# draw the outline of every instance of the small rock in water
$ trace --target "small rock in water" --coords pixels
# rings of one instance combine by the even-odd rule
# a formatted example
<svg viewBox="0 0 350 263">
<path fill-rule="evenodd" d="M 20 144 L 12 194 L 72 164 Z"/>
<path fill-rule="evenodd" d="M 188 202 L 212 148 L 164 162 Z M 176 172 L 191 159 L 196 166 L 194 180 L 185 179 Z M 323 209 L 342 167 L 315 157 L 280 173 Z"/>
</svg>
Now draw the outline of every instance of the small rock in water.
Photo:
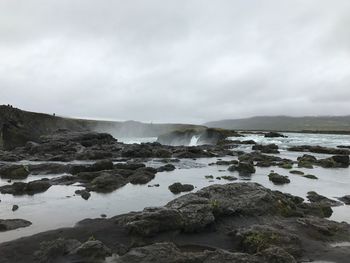
<svg viewBox="0 0 350 263">
<path fill-rule="evenodd" d="M 168 187 L 171 192 L 175 194 L 178 194 L 182 192 L 188 192 L 193 190 L 194 188 L 194 186 L 190 184 L 182 184 L 178 182 L 173 184 Z"/>
<path fill-rule="evenodd" d="M 337 199 L 341 201 L 343 202 L 347 205 L 350 205 L 350 195 L 346 195 Z"/>
<path fill-rule="evenodd" d="M 206 175 L 205 178 L 208 179 L 213 179 L 214 178 L 213 175 Z"/>
<path fill-rule="evenodd" d="M 299 175 L 304 175 L 304 172 L 297 170 L 292 170 L 288 173 Z"/>
<path fill-rule="evenodd" d="M 268 175 L 270 182 L 271 180 L 274 184 L 278 184 L 277 185 L 290 183 L 290 181 L 288 177 L 288 176 L 279 175 L 278 173 L 271 173 Z"/>
<path fill-rule="evenodd" d="M 13 205 L 12 210 L 13 211 L 15 211 L 19 209 L 19 206 L 17 205 Z"/>
<path fill-rule="evenodd" d="M 318 179 L 318 177 L 315 177 L 317 176 L 310 174 L 306 174 L 308 175 L 303 175 L 303 177 L 310 179 Z"/>
<path fill-rule="evenodd" d="M 106 218 L 108 216 L 106 214 L 102 214 L 100 215 L 102 218 Z"/>
<path fill-rule="evenodd" d="M 76 190 L 75 192 L 76 194 L 81 196 L 84 200 L 88 200 L 89 199 L 91 195 L 88 191 L 84 190 Z"/>
<path fill-rule="evenodd" d="M 237 178 L 233 176 L 222 176 L 221 178 L 229 181 L 233 181 L 237 180 Z"/>
</svg>

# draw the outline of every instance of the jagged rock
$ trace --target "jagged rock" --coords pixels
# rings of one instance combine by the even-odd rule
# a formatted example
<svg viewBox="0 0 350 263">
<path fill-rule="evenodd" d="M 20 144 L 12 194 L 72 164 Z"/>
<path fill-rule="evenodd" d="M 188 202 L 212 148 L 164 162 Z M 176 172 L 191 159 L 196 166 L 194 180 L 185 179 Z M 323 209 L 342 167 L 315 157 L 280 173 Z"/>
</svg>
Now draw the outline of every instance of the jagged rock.
<svg viewBox="0 0 350 263">
<path fill-rule="evenodd" d="M 253 225 L 249 227 L 242 229 L 237 232 L 236 236 L 241 239 L 240 245 L 243 251 L 250 253 L 258 253 L 266 249 L 277 246 L 282 248 L 290 254 L 294 256 L 300 257 L 302 253 L 302 247 L 301 242 L 297 235 L 295 235 L 281 228 L 276 228 L 271 226 L 265 225 Z"/>
<path fill-rule="evenodd" d="M 334 237 L 338 236 L 342 239 L 349 239 L 345 237 L 347 237 L 350 235 L 349 230 L 349 226 L 347 223 L 343 222 L 341 223 L 317 217 L 311 216 L 313 217 L 299 218 L 297 220 L 298 223 L 305 228 L 305 231 L 308 231 L 311 236 L 317 239 L 328 239 L 328 238 L 333 236 Z"/>
<path fill-rule="evenodd" d="M 17 205 L 13 205 L 12 210 L 13 211 L 15 211 L 19 209 L 19 206 Z"/>
<path fill-rule="evenodd" d="M 264 262 L 273 263 L 297 263 L 296 259 L 285 250 L 284 249 L 277 246 L 270 246 L 269 248 L 265 249 L 259 253 L 258 252 L 258 256 L 264 260 Z"/>
<path fill-rule="evenodd" d="M 40 249 L 34 253 L 35 257 L 36 258 L 38 262 L 43 263 L 54 262 L 54 260 L 63 256 L 69 254 L 73 253 L 74 250 L 82 244 L 77 240 L 73 239 L 68 239 L 58 238 L 58 239 L 50 241 L 45 241 L 40 243 Z"/>
<path fill-rule="evenodd" d="M 98 240 L 90 240 L 78 246 L 72 254 L 76 254 L 85 259 L 87 260 L 84 262 L 99 262 L 99 260 L 104 260 L 106 257 L 112 255 L 111 250 L 100 241 Z"/>
<path fill-rule="evenodd" d="M 315 203 L 321 203 L 330 206 L 339 206 L 342 204 L 338 201 L 332 200 L 324 196 L 320 195 L 313 191 L 311 191 L 307 193 L 307 197 L 310 202 Z"/>
<path fill-rule="evenodd" d="M 172 243 L 167 243 L 156 243 L 149 245 L 141 247 L 137 247 L 132 249 L 124 255 L 120 257 L 115 258 L 111 263 L 148 263 L 152 262 L 157 263 L 215 263 L 217 262 L 228 263 L 234 262 L 237 263 L 257 263 L 259 262 L 258 258 L 248 254 L 240 253 L 232 253 L 227 251 L 221 250 L 210 251 L 196 252 L 184 252 L 179 249 Z"/>
</svg>

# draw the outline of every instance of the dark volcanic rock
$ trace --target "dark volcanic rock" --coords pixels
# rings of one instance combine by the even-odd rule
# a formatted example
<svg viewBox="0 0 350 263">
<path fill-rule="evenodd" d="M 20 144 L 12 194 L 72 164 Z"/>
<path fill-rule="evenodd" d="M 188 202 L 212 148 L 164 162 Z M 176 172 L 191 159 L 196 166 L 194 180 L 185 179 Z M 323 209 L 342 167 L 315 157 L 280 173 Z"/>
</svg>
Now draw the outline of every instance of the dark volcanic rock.
<svg viewBox="0 0 350 263">
<path fill-rule="evenodd" d="M 271 180 L 274 184 L 278 184 L 277 185 L 290 183 L 290 181 L 288 177 L 289 176 L 284 176 L 280 175 L 277 173 L 271 173 L 268 175 L 270 182 Z"/>
<path fill-rule="evenodd" d="M 350 205 L 350 195 L 346 195 L 337 199 L 339 199 L 339 200 L 343 202 L 347 205 Z"/>
<path fill-rule="evenodd" d="M 244 251 L 250 253 L 257 253 L 269 248 L 277 246 L 282 248 L 290 254 L 297 257 L 301 256 L 302 252 L 302 248 L 301 241 L 297 236 L 279 228 L 263 225 L 254 225 L 238 231 L 237 235 L 241 240 L 241 246 Z"/>
<path fill-rule="evenodd" d="M 54 240 L 46 241 L 40 243 L 40 249 L 34 252 L 34 255 L 36 260 L 35 262 L 45 263 L 48 262 L 53 262 L 57 259 L 59 259 L 66 255 L 72 254 L 81 244 L 81 242 L 75 239 L 69 239 L 59 238 Z"/>
<path fill-rule="evenodd" d="M 98 240 L 91 240 L 82 244 L 73 251 L 72 254 L 76 254 L 85 259 L 86 261 L 84 262 L 103 262 L 104 259 L 112 254 L 111 250 L 100 241 Z"/>
<path fill-rule="evenodd" d="M 123 186 L 127 183 L 127 180 L 122 176 L 118 174 L 114 174 L 103 172 L 101 172 L 101 174 L 92 180 L 90 184 L 87 185 L 87 189 L 92 191 L 99 192 L 110 192 L 115 190 Z"/>
<path fill-rule="evenodd" d="M 232 172 L 236 171 L 243 175 L 247 175 L 255 173 L 256 171 L 254 167 L 253 163 L 248 162 L 244 162 L 240 161 L 238 165 L 233 165 L 228 168 L 228 170 Z"/>
<path fill-rule="evenodd" d="M 22 195 L 26 194 L 31 195 L 35 195 L 33 194 L 44 192 L 49 188 L 51 187 L 51 182 L 47 179 L 40 179 L 42 180 L 38 180 L 32 181 L 28 183 L 16 182 L 11 185 L 7 185 L 3 186 L 0 187 L 0 192 L 4 194 Z"/>
<path fill-rule="evenodd" d="M 290 151 L 305 152 L 309 152 L 325 154 L 340 155 L 348 155 L 350 154 L 350 150 L 346 149 L 333 148 L 318 146 L 303 145 L 299 146 L 294 146 L 287 149 Z"/>
<path fill-rule="evenodd" d="M 271 144 L 263 145 L 257 144 L 252 146 L 252 150 L 257 150 L 263 153 L 268 153 L 272 154 L 275 153 L 279 153 L 278 148 L 279 147 L 275 144 Z"/>
<path fill-rule="evenodd" d="M 0 167 L 0 177 L 4 179 L 26 179 L 30 173 L 28 167 L 23 165 L 6 165 L 2 167 Z"/>
<path fill-rule="evenodd" d="M 259 262 L 258 258 L 252 255 L 247 254 L 243 253 L 232 253 L 224 250 L 204 251 L 197 251 L 193 252 L 180 250 L 175 244 L 162 242 L 163 243 L 157 243 L 141 247 L 134 248 L 132 249 L 124 255 L 114 261 L 116 263 L 151 263 L 149 262 L 159 263 L 217 263 L 215 262 L 230 263 L 234 262 L 237 263 L 257 263 Z"/>
<path fill-rule="evenodd" d="M 274 138 L 281 137 L 285 138 L 288 136 L 285 136 L 282 134 L 275 132 L 269 132 L 267 133 L 266 134 L 265 132 L 264 137 L 269 138 Z"/>
<path fill-rule="evenodd" d="M 51 231 L 9 242 L 0 245 L 0 257 L 4 263 L 65 262 L 104 262 L 103 256 L 109 255 L 109 250 L 95 248 L 106 246 L 113 249 L 114 256 L 105 262 L 171 262 L 182 263 L 246 262 L 301 262 L 309 259 L 318 260 L 326 259 L 333 262 L 347 262 L 350 251 L 348 247 L 337 248 L 329 245 L 335 242 L 350 241 L 350 224 L 330 221 L 322 218 L 330 207 L 319 203 L 304 203 L 302 198 L 270 190 L 254 183 L 235 183 L 223 185 L 212 185 L 197 192 L 184 195 L 170 202 L 164 207 L 145 208 L 142 212 L 132 212 L 107 219 L 103 218 L 83 220 L 73 228 L 67 228 Z M 95 238 L 104 242 L 102 246 L 93 242 L 88 246 L 83 246 L 77 240 L 92 242 Z M 92 259 L 97 251 L 98 256 L 102 250 L 100 259 Z M 84 253 L 77 253 L 77 248 L 82 246 Z M 58 236 L 66 239 L 59 241 L 55 240 Z M 37 258 L 33 258 L 33 251 L 37 251 Z"/>
<path fill-rule="evenodd" d="M 333 200 L 330 199 L 324 196 L 320 195 L 313 191 L 311 191 L 307 193 L 307 197 L 310 202 L 315 203 L 319 203 L 324 204 L 330 206 L 340 206 L 341 204 L 340 202 Z"/>
<path fill-rule="evenodd" d="M 167 164 L 165 165 L 157 168 L 157 170 L 158 172 L 171 171 L 175 170 L 177 168 L 173 165 L 171 164 Z"/>
<path fill-rule="evenodd" d="M 155 175 L 156 171 L 152 171 L 151 169 L 145 169 L 141 168 L 137 170 L 129 177 L 129 179 L 130 183 L 135 184 L 146 184 L 155 178 Z"/>
<path fill-rule="evenodd" d="M 173 184 L 168 187 L 171 192 L 175 194 L 178 194 L 182 192 L 188 192 L 193 190 L 194 188 L 194 186 L 190 184 L 182 184 L 178 182 Z"/>
<path fill-rule="evenodd" d="M 62 164 L 54 163 L 41 163 L 43 164 L 28 165 L 28 170 L 29 170 L 31 174 L 36 175 L 58 174 L 65 173 L 69 172 L 70 167 L 71 166 Z"/>
<path fill-rule="evenodd" d="M 2 232 L 12 230 L 29 226 L 32 224 L 31 222 L 26 220 L 20 219 L 0 219 L 0 232 Z"/>
<path fill-rule="evenodd" d="M 87 200 L 89 199 L 91 195 L 88 191 L 84 190 L 77 190 L 76 189 L 75 194 L 80 195 L 83 199 Z"/>
</svg>

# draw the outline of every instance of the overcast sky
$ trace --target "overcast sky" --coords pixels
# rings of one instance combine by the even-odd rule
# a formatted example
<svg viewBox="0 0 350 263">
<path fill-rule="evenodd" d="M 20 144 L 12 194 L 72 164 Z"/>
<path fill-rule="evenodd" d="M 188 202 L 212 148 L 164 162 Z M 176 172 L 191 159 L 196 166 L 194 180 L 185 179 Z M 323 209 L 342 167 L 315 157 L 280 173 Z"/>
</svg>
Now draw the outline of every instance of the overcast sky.
<svg viewBox="0 0 350 263">
<path fill-rule="evenodd" d="M 185 122 L 200 123 L 212 120 L 246 117 L 256 115 L 350 115 L 350 0 L 210 0 L 155 0 L 40 0 L 0 0 L 0 104 L 10 104 L 26 110 L 45 112 L 68 116 L 123 120 L 133 120 L 160 122 Z"/>
</svg>

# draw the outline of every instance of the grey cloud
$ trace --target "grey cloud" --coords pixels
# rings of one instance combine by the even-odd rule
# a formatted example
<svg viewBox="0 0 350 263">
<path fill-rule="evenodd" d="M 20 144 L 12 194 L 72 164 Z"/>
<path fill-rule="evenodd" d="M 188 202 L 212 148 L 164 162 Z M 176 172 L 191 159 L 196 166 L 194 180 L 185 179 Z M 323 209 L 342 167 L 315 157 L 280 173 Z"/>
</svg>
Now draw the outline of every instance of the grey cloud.
<svg viewBox="0 0 350 263">
<path fill-rule="evenodd" d="M 255 1 L 155 0 L 143 1 L 139 0 L 123 1 L 58 0 L 44 1 L 5 0 L 0 2 L 0 103 L 9 103 L 28 110 L 51 112 L 67 116 L 165 122 L 191 122 L 200 123 L 210 120 L 243 117 L 255 115 L 307 115 L 350 114 L 349 76 L 350 72 L 349 34 L 347 29 L 350 4 L 348 0 L 329 1 L 323 0 Z"/>
</svg>

